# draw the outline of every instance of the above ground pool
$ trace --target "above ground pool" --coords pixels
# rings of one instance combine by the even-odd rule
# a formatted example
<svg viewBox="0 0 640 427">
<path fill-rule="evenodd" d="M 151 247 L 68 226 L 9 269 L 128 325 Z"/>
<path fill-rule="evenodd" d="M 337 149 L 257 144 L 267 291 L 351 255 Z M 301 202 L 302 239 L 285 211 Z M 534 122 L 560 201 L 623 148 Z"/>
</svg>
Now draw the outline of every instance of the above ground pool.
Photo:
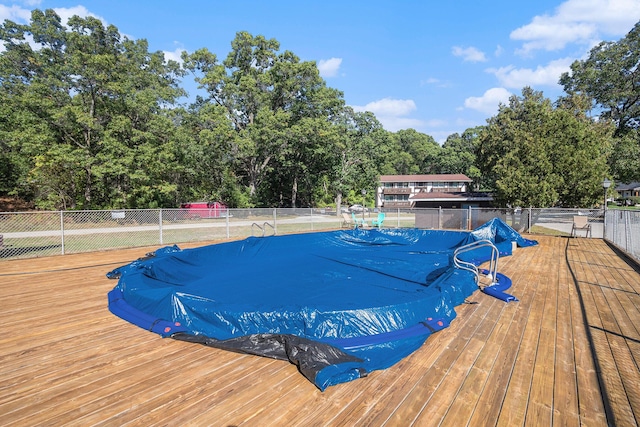
<svg viewBox="0 0 640 427">
<path fill-rule="evenodd" d="M 112 271 L 106 276 L 118 279 L 118 284 L 109 294 L 109 309 L 116 315 L 134 324 L 163 336 L 246 353 L 287 360 L 297 365 L 301 373 L 322 390 L 329 386 L 363 377 L 372 371 L 389 367 L 420 347 L 430 334 L 449 325 L 455 316 L 454 308 L 478 289 L 477 275 L 470 270 L 456 267 L 453 258 L 454 250 L 474 242 L 489 240 L 502 255 L 511 255 L 512 242 L 525 247 L 536 243 L 525 239 L 498 218 L 471 232 L 407 229 L 351 230 L 254 238 L 184 250 L 175 246 L 162 248 L 146 257 Z M 491 247 L 482 247 L 459 254 L 459 260 L 477 266 L 490 259 Z M 509 279 L 500 275 L 503 284 Z"/>
</svg>

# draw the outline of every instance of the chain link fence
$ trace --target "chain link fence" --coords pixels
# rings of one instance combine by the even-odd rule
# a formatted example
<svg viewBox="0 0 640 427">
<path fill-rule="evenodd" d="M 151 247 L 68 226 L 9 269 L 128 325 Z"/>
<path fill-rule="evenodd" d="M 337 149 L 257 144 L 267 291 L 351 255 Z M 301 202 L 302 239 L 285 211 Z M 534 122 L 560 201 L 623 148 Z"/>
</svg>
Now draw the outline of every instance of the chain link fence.
<svg viewBox="0 0 640 427">
<path fill-rule="evenodd" d="M 143 246 L 159 246 L 190 242 L 211 242 L 272 235 L 333 230 L 351 226 L 340 212 L 331 209 L 303 208 L 291 209 L 255 208 L 218 211 L 190 209 L 169 209 L 0 213 L 0 260 L 46 256 Z M 437 209 L 388 209 L 359 212 L 354 214 L 370 226 L 382 211 L 385 215 L 382 226 L 386 228 L 409 228 L 471 230 L 497 216 L 521 233 L 549 234 L 563 236 L 571 235 L 574 215 L 587 215 L 592 228 L 592 237 L 602 238 L 604 231 L 603 210 L 547 209 Z M 632 229 L 636 236 L 620 247 L 638 247 L 638 216 L 622 220 L 629 227 L 622 229 L 614 228 L 615 212 L 610 211 L 607 217 L 607 234 L 625 236 Z"/>
<path fill-rule="evenodd" d="M 606 214 L 606 218 L 605 239 L 640 263 L 640 211 L 620 210 L 608 210 Z"/>
</svg>

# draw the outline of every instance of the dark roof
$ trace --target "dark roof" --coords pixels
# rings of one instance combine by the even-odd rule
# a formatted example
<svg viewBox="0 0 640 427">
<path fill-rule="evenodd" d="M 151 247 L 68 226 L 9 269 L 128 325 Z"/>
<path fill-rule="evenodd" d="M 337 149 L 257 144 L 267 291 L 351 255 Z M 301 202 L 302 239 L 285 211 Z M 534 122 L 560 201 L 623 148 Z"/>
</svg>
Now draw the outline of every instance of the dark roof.
<svg viewBox="0 0 640 427">
<path fill-rule="evenodd" d="M 462 201 L 475 200 L 492 200 L 491 196 L 485 193 L 454 192 L 433 192 L 421 191 L 416 194 L 410 196 L 410 200 L 415 201 L 425 201 L 448 200 L 458 200 Z"/>
<path fill-rule="evenodd" d="M 472 182 L 472 179 L 463 174 L 426 174 L 424 175 L 384 175 L 380 176 L 380 182 Z"/>
<path fill-rule="evenodd" d="M 640 188 L 640 182 L 630 182 L 632 183 L 623 184 L 625 183 L 618 184 L 615 188 L 616 191 L 633 190 Z"/>
</svg>

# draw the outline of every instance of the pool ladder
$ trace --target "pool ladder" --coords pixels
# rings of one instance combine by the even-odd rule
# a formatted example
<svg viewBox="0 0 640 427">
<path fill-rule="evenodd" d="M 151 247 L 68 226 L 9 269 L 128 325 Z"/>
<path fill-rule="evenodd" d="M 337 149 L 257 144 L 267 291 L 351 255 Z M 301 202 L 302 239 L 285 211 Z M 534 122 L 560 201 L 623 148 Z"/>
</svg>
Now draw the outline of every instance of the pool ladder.
<svg viewBox="0 0 640 427">
<path fill-rule="evenodd" d="M 479 240 L 460 247 L 455 250 L 453 254 L 453 259 L 455 267 L 465 270 L 470 271 L 475 274 L 476 283 L 480 284 L 480 272 L 477 266 L 470 262 L 464 261 L 459 258 L 460 254 L 486 247 L 491 248 L 491 255 L 489 268 L 486 276 L 491 281 L 491 285 L 497 283 L 497 270 L 498 266 L 499 252 L 497 248 L 490 240 L 485 239 L 483 240 Z"/>
<path fill-rule="evenodd" d="M 261 237 L 265 237 L 267 226 L 270 227 L 273 234 L 271 235 L 275 235 L 275 226 L 268 222 L 263 222 L 262 226 L 259 224 L 254 222 L 251 227 L 252 232 L 252 236 L 254 236 L 255 238 L 254 231 L 254 227 L 260 230 L 261 232 Z"/>
</svg>

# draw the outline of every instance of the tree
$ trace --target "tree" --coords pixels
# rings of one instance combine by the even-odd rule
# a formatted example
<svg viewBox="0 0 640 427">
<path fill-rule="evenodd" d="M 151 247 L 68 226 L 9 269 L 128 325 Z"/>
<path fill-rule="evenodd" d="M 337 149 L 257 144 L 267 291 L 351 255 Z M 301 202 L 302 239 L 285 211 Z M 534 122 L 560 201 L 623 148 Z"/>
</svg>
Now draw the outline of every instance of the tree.
<svg viewBox="0 0 640 427">
<path fill-rule="evenodd" d="M 563 74 L 560 79 L 565 91 L 572 97 L 580 95 L 591 101 L 600 113 L 602 121 L 613 121 L 616 126 L 614 145 L 610 165 L 612 173 L 616 180 L 627 182 L 640 180 L 640 166 L 637 159 L 640 152 L 640 63 L 640 22 L 638 22 L 624 38 L 615 42 L 602 42 L 592 49 L 587 59 L 575 61 L 571 66 L 571 72 Z"/>
<path fill-rule="evenodd" d="M 611 140 L 611 129 L 588 118 L 584 110 L 577 115 L 573 108 L 555 107 L 541 93 L 525 87 L 522 92 L 522 97 L 511 96 L 508 106 L 501 105 L 497 115 L 488 120 L 488 124 L 480 133 L 477 154 L 478 167 L 490 182 L 496 203 L 501 206 L 522 206 L 547 207 L 559 204 L 572 207 L 587 207 L 599 200 L 601 182 L 607 172 L 606 162 Z"/>
<path fill-rule="evenodd" d="M 206 102 L 221 106 L 232 123 L 235 134 L 230 152 L 237 176 L 255 202 L 264 205 L 290 205 L 311 204 L 316 184 L 332 167 L 328 159 L 333 133 L 327 128 L 344 106 L 341 93 L 326 86 L 314 62 L 303 62 L 290 51 L 278 52 L 279 42 L 239 31 L 232 43 L 232 50 L 221 64 L 215 55 L 203 49 L 185 57 L 185 67 L 196 75 L 196 80 L 208 95 Z M 304 198 L 300 200 L 299 189 L 304 186 Z"/>
<path fill-rule="evenodd" d="M 178 198 L 173 205 L 186 201 L 201 200 L 224 201 L 229 207 L 240 207 L 246 205 L 246 200 L 241 191 L 237 191 L 239 186 L 234 171 L 234 162 L 232 150 L 236 136 L 232 124 L 227 118 L 225 109 L 219 105 L 208 103 L 200 98 L 187 110 L 174 109 L 177 132 L 173 139 L 178 146 L 176 163 L 182 167 L 175 171 L 176 175 L 173 180 L 178 186 Z"/>
<path fill-rule="evenodd" d="M 614 147 L 611 154 L 610 159 L 611 170 L 616 180 L 627 183 L 636 181 L 640 181 L 640 129 L 629 130 L 629 131 L 622 135 L 620 135 L 614 139 Z"/>
<path fill-rule="evenodd" d="M 164 180 L 174 166 L 175 148 L 170 140 L 175 128 L 166 111 L 183 92 L 177 85 L 181 72 L 177 62 L 165 62 L 162 52 L 149 53 L 146 40 L 133 41 L 121 36 L 115 26 L 105 26 L 96 18 L 71 17 L 67 29 L 53 10 L 33 10 L 30 25 L 19 25 L 7 20 L 0 28 L 0 39 L 5 42 L 6 50 L 0 57 L 0 90 L 14 113 L 2 131 L 3 139 L 15 150 L 30 158 L 28 180 L 38 192 L 37 201 L 41 208 L 155 207 L 169 203 L 176 190 L 175 184 Z M 27 40 L 33 38 L 34 48 Z"/>
<path fill-rule="evenodd" d="M 430 136 L 420 133 L 413 129 L 398 130 L 393 136 L 395 144 L 392 146 L 391 160 L 395 173 L 403 175 L 408 175 L 424 173 L 431 165 L 428 164 L 430 159 L 436 158 L 440 148 L 437 142 Z"/>
<path fill-rule="evenodd" d="M 456 133 L 448 136 L 439 153 L 435 160 L 435 167 L 436 173 L 457 174 L 464 174 L 474 180 L 475 186 L 480 186 L 481 175 L 479 169 L 475 166 L 476 160 L 476 153 L 478 134 L 482 128 L 478 127 L 465 130 L 462 135 Z"/>
<path fill-rule="evenodd" d="M 602 111 L 601 116 L 606 119 L 612 119 L 617 125 L 616 134 L 623 134 L 630 129 L 637 129 L 640 125 L 640 22 L 638 22 L 624 38 L 616 42 L 602 42 L 591 49 L 589 57 L 584 60 L 577 60 L 571 66 L 571 73 L 563 73 L 560 79 L 560 83 L 569 95 L 580 94 L 586 94 Z"/>
<path fill-rule="evenodd" d="M 338 136 L 332 156 L 335 159 L 330 177 L 330 185 L 334 192 L 336 206 L 341 206 L 345 198 L 352 203 L 359 203 L 361 199 L 361 191 L 365 189 L 370 198 L 377 186 L 379 175 L 383 173 L 394 173 L 386 168 L 385 163 L 390 157 L 389 150 L 391 143 L 391 135 L 383 129 L 382 125 L 371 112 L 356 112 L 350 107 L 345 107 L 341 115 L 336 118 L 336 123 Z"/>
</svg>

